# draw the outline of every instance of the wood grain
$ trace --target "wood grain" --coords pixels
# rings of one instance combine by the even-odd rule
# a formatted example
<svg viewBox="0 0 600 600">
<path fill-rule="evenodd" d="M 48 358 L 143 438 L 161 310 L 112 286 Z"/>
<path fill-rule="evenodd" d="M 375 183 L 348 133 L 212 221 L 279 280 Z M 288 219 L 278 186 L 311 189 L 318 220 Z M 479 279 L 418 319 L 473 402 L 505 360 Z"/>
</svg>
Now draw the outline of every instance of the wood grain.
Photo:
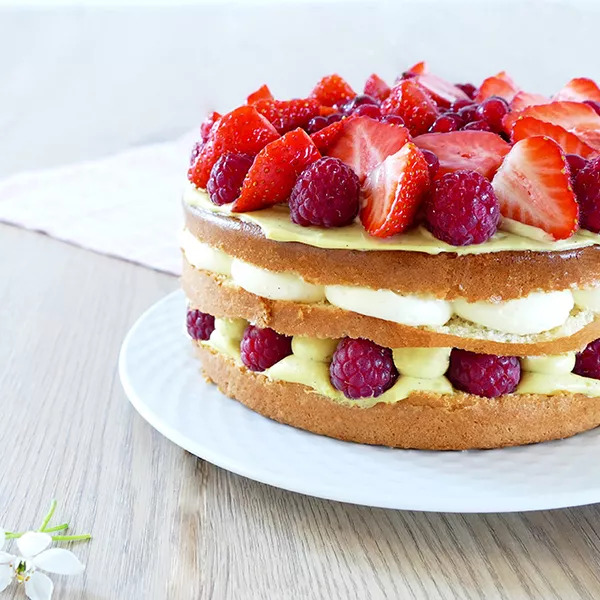
<svg viewBox="0 0 600 600">
<path fill-rule="evenodd" d="M 118 379 L 116 361 L 123 336 L 142 310 L 178 285 L 175 278 L 57 242 L 41 235 L 0 225 L 0 387 L 3 409 L 0 421 L 0 523 L 8 528 L 37 526 L 52 496 L 59 500 L 58 518 L 70 519 L 74 531 L 91 531 L 95 539 L 74 549 L 88 566 L 83 577 L 56 578 L 55 598 L 63 600 L 180 599 L 420 599 L 591 599 L 600 597 L 600 510 L 595 506 L 567 510 L 503 515 L 432 514 L 381 510 L 320 500 L 275 489 L 226 472 L 187 454 L 158 434 L 137 415 L 125 398 Z M 5 598 L 24 598 L 22 589 Z"/>
</svg>

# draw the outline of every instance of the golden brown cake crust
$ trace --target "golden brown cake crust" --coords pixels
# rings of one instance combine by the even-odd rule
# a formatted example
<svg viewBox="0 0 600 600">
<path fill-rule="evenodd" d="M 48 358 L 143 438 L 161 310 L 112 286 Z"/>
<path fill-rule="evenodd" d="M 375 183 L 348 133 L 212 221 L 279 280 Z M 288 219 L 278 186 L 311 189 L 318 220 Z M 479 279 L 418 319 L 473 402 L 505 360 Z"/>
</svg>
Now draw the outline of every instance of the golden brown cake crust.
<svg viewBox="0 0 600 600">
<path fill-rule="evenodd" d="M 182 285 L 188 299 L 193 307 L 218 317 L 241 317 L 261 327 L 270 327 L 283 334 L 323 338 L 363 337 L 389 348 L 410 347 L 454 347 L 481 353 L 520 356 L 555 354 L 582 349 L 591 341 L 600 337 L 600 317 L 570 336 L 537 343 L 508 343 L 494 340 L 465 338 L 394 323 L 344 310 L 328 304 L 307 304 L 266 299 L 233 285 L 225 285 L 222 277 L 191 267 L 184 258 Z"/>
<path fill-rule="evenodd" d="M 293 242 L 278 242 L 265 238 L 258 226 L 229 217 L 210 213 L 184 203 L 187 228 L 200 240 L 221 249 L 228 254 L 269 270 L 295 272 L 311 283 L 322 284 L 358 285 L 378 289 L 390 289 L 403 294 L 428 294 L 445 299 L 464 298 L 470 301 L 494 299 L 504 300 L 523 297 L 537 290 L 560 290 L 572 287 L 587 287 L 600 284 L 600 247 L 594 246 L 559 252 L 512 251 L 460 256 L 450 253 L 434 255 L 418 252 L 390 251 L 365 251 L 324 249 Z"/>
<path fill-rule="evenodd" d="M 526 444 L 562 438 L 594 428 L 600 424 L 600 399 L 566 393 L 554 396 L 530 395 L 507 395 L 492 400 L 462 393 L 446 396 L 427 393 L 417 393 L 395 404 L 378 404 L 370 408 L 350 407 L 337 403 L 301 384 L 269 381 L 266 377 L 238 366 L 225 356 L 204 347 L 197 347 L 197 353 L 202 363 L 205 376 L 216 384 L 223 393 L 239 401 L 251 409 L 271 419 L 319 434 L 348 441 L 394 447 L 437 450 L 491 448 Z"/>
</svg>

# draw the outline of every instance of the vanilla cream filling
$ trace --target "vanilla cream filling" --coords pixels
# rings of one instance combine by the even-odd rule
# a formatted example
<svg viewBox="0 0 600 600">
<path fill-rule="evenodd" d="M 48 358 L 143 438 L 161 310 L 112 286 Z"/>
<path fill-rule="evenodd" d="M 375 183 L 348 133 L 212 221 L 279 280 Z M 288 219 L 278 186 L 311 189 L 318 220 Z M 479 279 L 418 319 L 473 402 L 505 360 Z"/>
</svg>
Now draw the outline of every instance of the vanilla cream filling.
<svg viewBox="0 0 600 600">
<path fill-rule="evenodd" d="M 261 373 L 270 380 L 302 384 L 335 401 L 354 406 L 368 407 L 381 402 L 392 403 L 405 399 L 415 392 L 430 392 L 444 395 L 456 393 L 446 376 L 451 348 L 407 348 L 393 349 L 393 359 L 399 373 L 396 383 L 379 397 L 353 400 L 347 398 L 331 384 L 329 376 L 329 365 L 339 339 L 322 339 L 294 336 L 292 340 L 292 354 L 286 357 Z M 575 352 L 552 356 L 539 356 L 520 358 L 522 377 L 515 393 L 553 395 L 563 392 L 578 393 L 592 397 L 600 396 L 600 381 L 571 373 L 575 363 Z M 247 322 L 241 319 L 216 318 L 214 331 L 208 341 L 199 343 L 228 356 L 239 366 L 243 364 L 240 357 L 240 344 Z"/>
<path fill-rule="evenodd" d="M 318 285 L 310 283 L 295 273 L 270 271 L 229 256 L 223 252 L 197 240 L 189 230 L 184 230 L 180 239 L 183 252 L 189 263 L 194 267 L 229 276 L 235 284 L 249 292 L 268 299 L 309 303 L 326 302 L 341 309 L 404 325 L 438 327 L 446 325 L 454 315 L 474 324 L 506 334 L 527 335 L 550 331 L 565 324 L 569 318 L 575 304 L 581 309 L 600 313 L 600 287 L 580 290 L 567 290 L 547 292 L 534 292 L 525 297 L 501 302 L 482 301 L 470 302 L 463 299 L 448 301 L 425 296 L 399 294 L 390 290 L 378 290 L 360 286 Z"/>
</svg>

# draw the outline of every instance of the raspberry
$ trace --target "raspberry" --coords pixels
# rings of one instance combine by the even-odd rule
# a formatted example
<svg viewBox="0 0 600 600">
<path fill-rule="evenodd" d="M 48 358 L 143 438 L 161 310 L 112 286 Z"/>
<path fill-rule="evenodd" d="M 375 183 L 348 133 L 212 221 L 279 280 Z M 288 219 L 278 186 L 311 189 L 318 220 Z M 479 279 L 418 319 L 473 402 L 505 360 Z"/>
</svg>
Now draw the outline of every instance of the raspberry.
<svg viewBox="0 0 600 600">
<path fill-rule="evenodd" d="M 579 375 L 596 379 L 600 379 L 600 339 L 598 339 L 589 343 L 584 350 L 576 355 L 576 362 L 573 372 Z"/>
<path fill-rule="evenodd" d="M 498 200 L 489 181 L 476 171 L 459 170 L 445 175 L 436 181 L 425 208 L 427 224 L 434 236 L 452 245 L 459 246 L 481 243 L 490 238 L 496 231 L 500 216 Z"/>
<path fill-rule="evenodd" d="M 473 99 L 477 93 L 477 89 L 473 84 L 469 83 L 457 83 L 456 86 L 457 87 L 463 91 L 469 98 Z"/>
<path fill-rule="evenodd" d="M 354 113 L 356 109 L 360 106 L 369 105 L 379 106 L 379 101 L 375 98 L 367 94 L 362 94 L 356 96 L 342 105 L 340 108 L 343 114 L 348 115 Z"/>
<path fill-rule="evenodd" d="M 598 115 L 600 115 L 600 102 L 597 101 L 587 100 L 583 102 L 592 108 L 593 108 Z"/>
<path fill-rule="evenodd" d="M 436 120 L 430 128 L 428 132 L 441 133 L 445 133 L 458 130 L 463 124 L 462 118 L 457 113 L 447 112 L 436 119 Z"/>
<path fill-rule="evenodd" d="M 330 367 L 330 379 L 333 386 L 349 398 L 356 398 L 377 397 L 392 386 L 398 377 L 398 373 L 393 361 L 392 352 L 389 348 L 385 348 L 365 339 L 344 338 L 339 343 L 334 353 Z"/>
<path fill-rule="evenodd" d="M 591 161 L 583 168 L 578 172 L 575 178 L 574 188 L 580 208 L 580 223 L 581 227 L 597 233 L 600 232 L 600 157 Z"/>
<path fill-rule="evenodd" d="M 196 142 L 193 147 L 191 152 L 190 159 L 190 167 L 193 167 L 201 151 L 203 144 L 202 142 Z"/>
<path fill-rule="evenodd" d="M 421 153 L 422 153 L 428 165 L 430 180 L 433 181 L 439 169 L 440 164 L 438 157 L 434 153 L 430 151 L 425 149 L 421 149 Z"/>
<path fill-rule="evenodd" d="M 252 371 L 263 371 L 281 360 L 292 353 L 291 345 L 292 337 L 277 333 L 274 329 L 266 328 L 259 328 L 250 324 L 246 329 L 241 340 L 240 349 L 242 362 Z"/>
<path fill-rule="evenodd" d="M 303 226 L 315 225 L 326 227 L 337 227 L 350 224 L 358 214 L 360 185 L 358 177 L 352 169 L 339 159 L 331 157 L 325 157 L 318 160 L 305 169 L 297 179 L 289 199 L 290 215 L 293 222 Z"/>
<path fill-rule="evenodd" d="M 371 104 L 362 104 L 352 111 L 352 116 L 366 116 L 370 117 L 374 119 L 379 119 L 381 116 L 381 112 L 379 106 Z"/>
<path fill-rule="evenodd" d="M 452 349 L 449 368 L 446 375 L 455 388 L 465 392 L 490 398 L 512 393 L 516 388 L 520 380 L 521 370 L 518 358 L 509 356 L 498 356 L 486 354 L 479 354 L 463 350 Z"/>
<path fill-rule="evenodd" d="M 252 157 L 242 154 L 226 153 L 218 159 L 211 170 L 210 177 L 207 184 L 207 190 L 211 200 L 214 204 L 219 205 L 228 204 L 234 202 L 240 194 L 242 184 L 247 173 L 253 161 Z"/>
<path fill-rule="evenodd" d="M 200 311 L 196 309 L 188 309 L 186 319 L 187 331 L 191 338 L 195 340 L 208 340 L 215 328 L 215 318 L 211 315 Z"/>
<path fill-rule="evenodd" d="M 587 160 L 581 156 L 577 154 L 567 154 L 565 157 L 567 161 L 569 167 L 571 182 L 574 183 L 575 178 L 579 171 L 583 168 L 588 164 Z"/>
<path fill-rule="evenodd" d="M 468 123 L 462 127 L 462 130 L 471 130 L 491 132 L 493 130 L 490 126 L 486 121 L 482 120 L 476 120 Z"/>
<path fill-rule="evenodd" d="M 389 114 L 390 115 L 385 115 L 380 118 L 380 122 L 404 126 L 405 125 L 405 121 L 404 120 L 401 116 L 397 115 Z"/>
<path fill-rule="evenodd" d="M 491 96 L 483 101 L 477 108 L 476 112 L 479 119 L 485 121 L 490 127 L 492 131 L 498 132 L 502 131 L 502 121 L 504 117 L 509 111 L 509 105 L 503 98 L 496 96 Z"/>
<path fill-rule="evenodd" d="M 202 143 L 206 142 L 206 141 L 211 130 L 216 121 L 220 118 L 220 114 L 216 112 L 211 112 L 205 119 L 201 125 L 200 128 L 201 139 Z"/>
<path fill-rule="evenodd" d="M 342 113 L 335 112 L 331 114 L 326 116 L 317 116 L 312 118 L 308 123 L 306 129 L 309 134 L 315 133 L 320 130 L 333 123 L 340 121 L 343 117 Z"/>
</svg>

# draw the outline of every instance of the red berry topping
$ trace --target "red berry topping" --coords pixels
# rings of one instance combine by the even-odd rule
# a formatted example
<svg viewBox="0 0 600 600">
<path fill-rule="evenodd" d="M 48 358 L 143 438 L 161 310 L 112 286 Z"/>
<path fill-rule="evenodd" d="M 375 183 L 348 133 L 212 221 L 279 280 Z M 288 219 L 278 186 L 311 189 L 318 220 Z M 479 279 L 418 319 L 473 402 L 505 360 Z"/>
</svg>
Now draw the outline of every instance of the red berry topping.
<svg viewBox="0 0 600 600">
<path fill-rule="evenodd" d="M 227 152 L 246 154 L 254 156 L 271 141 L 278 139 L 279 135 L 271 123 L 261 115 L 251 106 L 242 106 L 220 118 L 211 129 L 206 142 L 201 149 L 196 161 L 190 168 L 188 172 L 188 179 L 198 187 L 205 188 L 209 178 L 211 170 L 218 158 Z"/>
<path fill-rule="evenodd" d="M 478 105 L 473 103 L 462 107 L 457 110 L 457 112 L 462 119 L 463 123 L 469 123 L 478 120 L 477 113 L 477 109 Z"/>
<path fill-rule="evenodd" d="M 450 363 L 447 376 L 455 388 L 470 394 L 491 398 L 514 392 L 518 385 L 521 377 L 521 370 L 519 361 L 516 357 L 479 354 L 463 350 L 453 349 L 450 356 Z"/>
<path fill-rule="evenodd" d="M 427 70 L 427 65 L 425 61 L 422 61 L 417 63 L 405 71 L 403 74 L 409 76 L 405 78 L 413 77 L 417 75 L 422 75 L 426 73 L 428 69 Z"/>
<path fill-rule="evenodd" d="M 197 159 L 199 155 L 202 148 L 203 144 L 202 142 L 195 142 L 190 155 L 190 167 L 193 166 Z"/>
<path fill-rule="evenodd" d="M 215 318 L 211 315 L 200 311 L 196 309 L 188 309 L 186 319 L 187 331 L 191 338 L 195 340 L 208 340 L 215 328 Z"/>
<path fill-rule="evenodd" d="M 459 99 L 454 101 L 450 107 L 451 112 L 457 112 L 461 109 L 468 107 L 472 107 L 476 108 L 478 106 L 470 99 Z"/>
<path fill-rule="evenodd" d="M 554 101 L 567 101 L 580 102 L 593 101 L 600 102 L 600 89 L 594 81 L 588 78 L 574 78 L 565 85 L 553 98 Z"/>
<path fill-rule="evenodd" d="M 576 363 L 573 372 L 581 376 L 596 379 L 600 379 L 600 339 L 598 339 L 589 343 L 584 350 L 576 355 Z"/>
<path fill-rule="evenodd" d="M 353 98 L 345 103 L 340 107 L 341 112 L 346 115 L 352 114 L 358 107 L 366 105 L 372 105 L 379 106 L 380 102 L 375 98 L 371 96 L 366 94 L 361 94 L 363 95 L 358 95 Z"/>
<path fill-rule="evenodd" d="M 520 111 L 527 107 L 537 105 L 546 104 L 551 101 L 543 95 L 521 91 L 519 91 L 512 100 L 510 104 L 511 111 L 516 112 Z"/>
<path fill-rule="evenodd" d="M 310 164 L 320 158 L 320 154 L 310 137 L 301 129 L 297 129 L 288 133 L 264 147 L 257 155 L 244 180 L 240 196 L 235 202 L 231 209 L 235 212 L 244 212 L 256 210 L 270 206 L 286 200 L 289 196 L 299 174 Z"/>
<path fill-rule="evenodd" d="M 386 99 L 389 95 L 391 89 L 384 80 L 377 75 L 373 73 L 367 80 L 365 84 L 364 90 L 364 94 L 368 95 L 375 98 L 381 102 Z"/>
<path fill-rule="evenodd" d="M 323 129 L 332 123 L 340 121 L 344 116 L 340 113 L 335 112 L 326 116 L 317 116 L 311 119 L 308 123 L 306 129 L 309 134 L 312 134 Z"/>
<path fill-rule="evenodd" d="M 492 183 L 499 202 L 502 215 L 528 225 L 542 229 L 552 236 L 555 240 L 568 238 L 577 230 L 579 209 L 569 178 L 568 167 L 562 150 L 552 139 L 545 137 L 532 137 L 517 142 L 506 156 Z"/>
<path fill-rule="evenodd" d="M 342 135 L 344 128 L 344 123 L 340 120 L 336 120 L 313 134 L 310 136 L 320 153 L 326 153 L 336 142 Z"/>
<path fill-rule="evenodd" d="M 342 133 L 328 151 L 329 155 L 340 159 L 351 167 L 362 182 L 371 171 L 385 160 L 389 156 L 400 150 L 408 140 L 409 134 L 407 128 L 387 123 L 383 123 L 364 116 L 356 117 L 352 116 L 342 121 L 343 127 Z"/>
<path fill-rule="evenodd" d="M 273 100 L 274 98 L 267 85 L 265 84 L 260 87 L 259 89 L 252 93 L 247 97 L 247 104 L 253 104 L 260 100 Z"/>
<path fill-rule="evenodd" d="M 369 117 L 373 119 L 380 119 L 381 115 L 380 107 L 378 105 L 368 104 L 364 104 L 355 108 L 352 112 L 352 116 L 365 116 Z"/>
<path fill-rule="evenodd" d="M 305 169 L 299 177 L 292 191 L 289 202 L 291 220 L 299 225 L 306 226 L 338 227 L 350 224 L 358 214 L 359 202 L 360 184 L 357 176 L 351 168 L 339 159 L 331 157 L 326 157 L 318 160 Z"/>
<path fill-rule="evenodd" d="M 417 137 L 414 141 L 420 148 L 432 151 L 439 158 L 441 174 L 465 169 L 477 171 L 485 177 L 491 178 L 502 162 L 504 157 L 510 149 L 510 145 L 503 140 L 497 135 L 489 132 L 479 131 L 459 131 L 439 134 L 435 133 L 427 134 Z"/>
<path fill-rule="evenodd" d="M 519 90 L 513 81 L 499 73 L 497 76 L 490 77 L 484 80 L 479 89 L 474 99 L 479 103 L 490 97 L 495 96 L 503 98 L 510 103 Z"/>
<path fill-rule="evenodd" d="M 455 246 L 462 246 L 481 243 L 493 236 L 497 229 L 500 215 L 499 205 L 490 182 L 477 172 L 464 170 L 444 175 L 435 182 L 432 192 L 425 205 L 425 213 L 428 228 L 436 238 Z"/>
<path fill-rule="evenodd" d="M 252 157 L 242 154 L 227 153 L 219 158 L 211 170 L 210 178 L 207 184 L 207 191 L 212 202 L 217 205 L 227 204 L 235 201 L 240 194 L 242 185 L 245 177 L 253 161 Z"/>
<path fill-rule="evenodd" d="M 404 120 L 401 116 L 397 115 L 390 114 L 388 115 L 383 115 L 379 120 L 383 123 L 389 123 L 391 124 L 404 126 L 405 124 Z"/>
<path fill-rule="evenodd" d="M 465 124 L 462 128 L 462 130 L 467 131 L 477 131 L 492 132 L 492 129 L 488 122 L 483 120 L 475 120 Z"/>
<path fill-rule="evenodd" d="M 430 132 L 443 133 L 455 131 L 461 128 L 462 122 L 462 118 L 457 113 L 448 112 L 438 117 L 429 130 Z"/>
<path fill-rule="evenodd" d="M 595 112 L 599 115 L 600 115 L 600 102 L 598 101 L 586 100 L 584 103 L 594 109 Z"/>
<path fill-rule="evenodd" d="M 215 123 L 221 116 L 218 112 L 211 112 L 206 118 L 203 122 L 200 127 L 201 141 L 204 143 L 207 139 L 210 132 L 212 128 Z"/>
<path fill-rule="evenodd" d="M 418 210 L 430 185 L 429 169 L 426 161 L 419 149 L 409 141 L 396 153 L 388 157 L 368 175 L 363 187 L 363 202 L 360 218 L 366 230 L 372 235 L 384 238 L 403 232 L 413 224 Z"/>
<path fill-rule="evenodd" d="M 506 100 L 497 96 L 492 96 L 483 101 L 477 108 L 476 112 L 478 119 L 487 122 L 492 131 L 498 132 L 502 131 L 502 123 L 505 116 L 509 111 L 509 106 Z"/>
<path fill-rule="evenodd" d="M 426 132 L 436 119 L 438 115 L 437 106 L 427 92 L 417 83 L 412 79 L 408 80 L 403 80 L 393 87 L 389 96 L 381 105 L 381 111 L 383 115 L 392 114 L 401 116 L 405 122 L 412 135 L 418 135 Z"/>
<path fill-rule="evenodd" d="M 309 121 L 320 114 L 320 107 L 318 102 L 313 99 L 293 99 L 288 101 L 278 100 L 260 100 L 255 102 L 254 106 L 259 113 L 269 120 L 280 134 L 283 134 L 299 127 L 304 128 L 308 125 Z"/>
<path fill-rule="evenodd" d="M 329 106 L 339 105 L 356 96 L 356 94 L 349 84 L 343 78 L 336 74 L 333 74 L 322 78 L 311 92 L 310 97 L 315 99 L 321 104 Z"/>
<path fill-rule="evenodd" d="M 575 178 L 580 170 L 584 168 L 588 163 L 586 159 L 581 156 L 577 154 L 567 154 L 565 157 L 568 165 L 570 174 L 571 181 L 574 185 Z"/>
<path fill-rule="evenodd" d="M 240 346 L 241 357 L 242 361 L 247 368 L 253 371 L 264 371 L 292 353 L 291 343 L 292 337 L 277 333 L 274 329 L 266 328 L 259 328 L 250 324 L 245 331 Z"/>
<path fill-rule="evenodd" d="M 330 367 L 330 379 L 333 386 L 340 391 L 348 398 L 355 399 L 379 396 L 393 385 L 398 377 L 398 373 L 393 361 L 392 352 L 389 348 L 385 348 L 365 339 L 344 338 L 339 343 L 334 353 Z"/>
<path fill-rule="evenodd" d="M 457 83 L 456 86 L 457 87 L 463 91 L 470 99 L 473 99 L 477 93 L 477 89 L 473 84 L 469 83 Z"/>
<path fill-rule="evenodd" d="M 437 175 L 440 165 L 439 159 L 437 157 L 434 153 L 430 151 L 425 149 L 421 149 L 421 152 L 427 163 L 429 172 L 430 180 L 433 181 Z"/>
<path fill-rule="evenodd" d="M 580 209 L 580 221 L 581 227 L 597 233 L 600 233 L 600 157 L 591 161 L 576 174 L 574 187 L 577 199 Z"/>
<path fill-rule="evenodd" d="M 465 92 L 453 84 L 437 76 L 430 73 L 425 73 L 416 77 L 415 81 L 419 83 L 431 96 L 438 106 L 443 107 L 448 107 L 454 102 L 458 100 L 468 100 L 470 99 Z"/>
</svg>

